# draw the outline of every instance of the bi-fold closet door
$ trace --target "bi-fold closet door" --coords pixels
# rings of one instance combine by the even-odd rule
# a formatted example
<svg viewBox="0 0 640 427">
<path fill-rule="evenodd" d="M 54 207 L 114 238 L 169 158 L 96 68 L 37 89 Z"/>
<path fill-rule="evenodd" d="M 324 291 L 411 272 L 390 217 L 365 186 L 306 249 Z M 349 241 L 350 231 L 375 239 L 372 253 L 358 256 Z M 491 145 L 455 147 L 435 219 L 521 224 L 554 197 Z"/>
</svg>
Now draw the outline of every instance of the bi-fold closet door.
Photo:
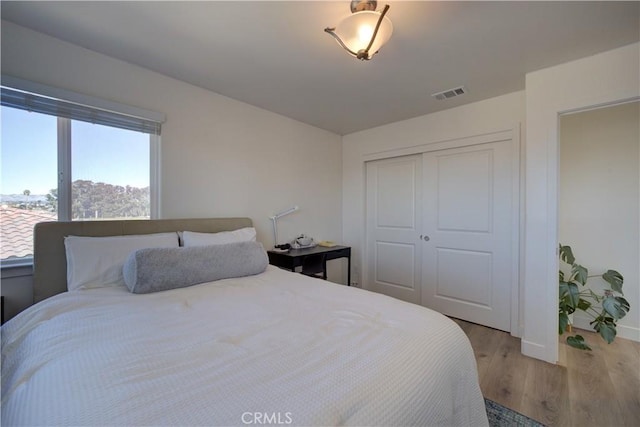
<svg viewBox="0 0 640 427">
<path fill-rule="evenodd" d="M 381 293 L 431 308 L 444 314 L 507 331 L 511 330 L 511 291 L 517 280 L 514 273 L 518 255 L 514 252 L 513 233 L 518 231 L 514 211 L 517 188 L 514 182 L 513 142 L 510 138 L 471 145 L 429 151 L 413 155 L 371 161 L 366 163 L 366 249 L 365 254 L 366 288 Z"/>
</svg>

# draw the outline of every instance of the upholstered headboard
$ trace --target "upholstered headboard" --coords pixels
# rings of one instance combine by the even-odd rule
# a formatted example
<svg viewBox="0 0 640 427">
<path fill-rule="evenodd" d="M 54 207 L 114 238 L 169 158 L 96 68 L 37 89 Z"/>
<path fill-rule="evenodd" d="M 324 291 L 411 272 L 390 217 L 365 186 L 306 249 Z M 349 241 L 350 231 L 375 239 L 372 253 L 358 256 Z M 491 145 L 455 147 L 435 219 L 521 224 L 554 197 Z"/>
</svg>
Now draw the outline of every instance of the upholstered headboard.
<svg viewBox="0 0 640 427">
<path fill-rule="evenodd" d="M 175 231 L 213 232 L 228 231 L 252 226 L 252 220 L 248 218 L 206 218 L 198 219 L 131 220 L 95 221 L 49 222 L 38 223 L 34 228 L 34 302 L 38 302 L 56 294 L 67 291 L 67 277 L 64 238 L 69 235 L 82 236 L 110 236 L 144 234 Z"/>
</svg>

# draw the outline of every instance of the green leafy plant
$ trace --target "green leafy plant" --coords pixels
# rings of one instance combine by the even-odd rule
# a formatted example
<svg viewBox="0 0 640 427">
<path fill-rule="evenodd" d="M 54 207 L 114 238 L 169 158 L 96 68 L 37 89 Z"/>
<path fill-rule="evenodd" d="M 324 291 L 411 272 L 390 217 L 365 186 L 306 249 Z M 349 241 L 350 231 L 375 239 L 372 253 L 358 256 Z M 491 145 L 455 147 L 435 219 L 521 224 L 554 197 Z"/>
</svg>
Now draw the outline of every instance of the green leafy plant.
<svg viewBox="0 0 640 427">
<path fill-rule="evenodd" d="M 571 247 L 560 245 L 559 250 L 560 260 L 571 267 L 571 274 L 567 278 L 561 269 L 559 273 L 559 334 L 562 335 L 570 324 L 570 317 L 577 309 L 586 313 L 593 319 L 590 324 L 608 344 L 614 340 L 617 333 L 617 321 L 625 316 L 630 309 L 630 303 L 622 296 L 623 276 L 615 270 L 608 270 L 602 275 L 589 276 L 587 268 L 576 263 Z M 590 289 L 585 287 L 587 280 L 592 277 L 602 277 L 611 287 L 604 290 L 602 295 L 597 294 Z M 591 350 L 582 336 L 577 334 L 566 338 L 567 344 L 578 349 Z"/>
</svg>

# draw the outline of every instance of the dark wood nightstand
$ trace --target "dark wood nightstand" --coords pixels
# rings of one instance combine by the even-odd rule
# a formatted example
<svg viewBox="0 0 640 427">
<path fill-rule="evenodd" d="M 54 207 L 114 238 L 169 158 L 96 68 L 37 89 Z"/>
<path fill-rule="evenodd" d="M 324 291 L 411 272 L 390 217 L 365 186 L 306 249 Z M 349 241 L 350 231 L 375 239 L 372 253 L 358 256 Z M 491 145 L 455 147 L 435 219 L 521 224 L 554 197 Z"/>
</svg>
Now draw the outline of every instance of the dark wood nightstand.
<svg viewBox="0 0 640 427">
<path fill-rule="evenodd" d="M 280 252 L 271 250 L 267 251 L 270 264 L 287 270 L 294 271 L 296 267 L 302 267 L 303 259 L 307 256 L 319 254 L 324 254 L 327 260 L 342 258 L 347 258 L 348 261 L 347 282 L 348 287 L 351 283 L 351 248 L 347 246 L 341 246 L 327 247 L 317 246 L 312 248 L 295 249 L 291 249 L 287 252 Z"/>
</svg>

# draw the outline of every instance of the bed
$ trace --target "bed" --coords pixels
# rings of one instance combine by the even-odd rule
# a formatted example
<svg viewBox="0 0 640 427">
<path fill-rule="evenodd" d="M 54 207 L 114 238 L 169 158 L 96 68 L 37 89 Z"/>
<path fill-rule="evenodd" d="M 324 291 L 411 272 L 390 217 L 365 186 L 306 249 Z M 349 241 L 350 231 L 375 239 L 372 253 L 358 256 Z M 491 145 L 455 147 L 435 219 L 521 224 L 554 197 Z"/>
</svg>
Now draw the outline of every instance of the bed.
<svg viewBox="0 0 640 427">
<path fill-rule="evenodd" d="M 212 233 L 252 226 L 249 218 L 208 219 L 57 223 L 47 223 L 36 226 L 34 250 L 34 292 L 36 303 L 2 326 L 2 425 L 376 425 L 393 426 L 408 425 L 487 426 L 484 402 L 479 388 L 474 355 L 467 337 L 453 321 L 431 310 L 368 291 L 332 283 L 267 266 L 263 272 L 241 277 L 231 277 L 181 288 L 142 294 L 131 293 L 124 285 L 67 292 L 64 236 L 119 236 L 189 230 Z"/>
</svg>

